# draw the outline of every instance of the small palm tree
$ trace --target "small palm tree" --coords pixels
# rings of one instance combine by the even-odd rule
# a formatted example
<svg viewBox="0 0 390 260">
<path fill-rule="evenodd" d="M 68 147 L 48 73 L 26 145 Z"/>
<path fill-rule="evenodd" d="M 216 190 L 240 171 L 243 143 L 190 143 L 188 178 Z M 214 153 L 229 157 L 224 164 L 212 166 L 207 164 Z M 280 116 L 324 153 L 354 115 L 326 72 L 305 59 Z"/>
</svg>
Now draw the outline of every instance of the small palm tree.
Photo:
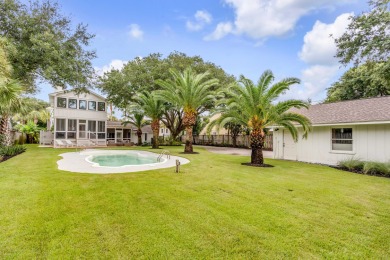
<svg viewBox="0 0 390 260">
<path fill-rule="evenodd" d="M 299 100 L 289 100 L 276 103 L 276 99 L 292 85 L 301 82 L 296 78 L 286 78 L 272 85 L 274 78 L 272 71 L 267 70 L 261 76 L 256 85 L 250 80 L 242 76 L 240 77 L 239 84 L 235 84 L 230 87 L 227 94 L 228 98 L 221 103 L 221 116 L 212 124 L 223 126 L 230 122 L 246 126 L 250 129 L 250 142 L 252 151 L 251 156 L 251 164 L 256 165 L 264 165 L 262 149 L 264 145 L 266 129 L 272 126 L 280 126 L 286 128 L 291 134 L 295 142 L 298 138 L 298 131 L 296 127 L 297 124 L 303 127 L 303 137 L 306 138 L 311 126 L 309 119 L 302 115 L 288 111 L 292 108 L 307 108 L 308 104 Z"/>
<path fill-rule="evenodd" d="M 23 90 L 22 86 L 17 81 L 13 80 L 2 80 L 0 83 L 0 114 L 1 118 L 0 123 L 0 135 L 3 135 L 2 145 L 6 146 L 10 146 L 12 141 L 11 139 L 10 124 L 10 119 L 13 114 L 20 112 L 23 108 L 22 101 L 20 96 Z"/>
<path fill-rule="evenodd" d="M 143 127 L 150 124 L 150 122 L 149 121 L 144 119 L 144 115 L 140 113 L 137 112 L 130 116 L 128 116 L 128 118 L 129 120 L 123 122 L 122 124 L 125 126 L 128 124 L 130 124 L 137 128 L 136 134 L 138 138 L 138 144 L 139 146 L 142 145 L 142 127 Z"/>
<path fill-rule="evenodd" d="M 218 80 L 214 78 L 208 79 L 209 74 L 208 72 L 196 74 L 188 67 L 182 74 L 175 70 L 170 70 L 171 77 L 173 78 L 165 81 L 159 80 L 155 81 L 163 88 L 157 94 L 160 99 L 178 106 L 182 108 L 184 112 L 183 121 L 183 125 L 185 126 L 186 136 L 185 148 L 184 152 L 192 153 L 193 151 L 192 143 L 193 137 L 192 138 L 193 127 L 196 123 L 197 116 L 204 109 L 206 105 L 211 103 L 216 99 L 212 88 L 218 84 Z"/>
<path fill-rule="evenodd" d="M 164 112 L 164 105 L 162 101 L 153 93 L 147 94 L 149 93 L 142 93 L 135 98 L 140 107 L 140 110 L 144 111 L 145 115 L 151 118 L 151 126 L 153 133 L 153 137 L 152 148 L 156 149 L 159 148 L 158 138 L 159 134 L 160 124 L 160 120 Z"/>
</svg>

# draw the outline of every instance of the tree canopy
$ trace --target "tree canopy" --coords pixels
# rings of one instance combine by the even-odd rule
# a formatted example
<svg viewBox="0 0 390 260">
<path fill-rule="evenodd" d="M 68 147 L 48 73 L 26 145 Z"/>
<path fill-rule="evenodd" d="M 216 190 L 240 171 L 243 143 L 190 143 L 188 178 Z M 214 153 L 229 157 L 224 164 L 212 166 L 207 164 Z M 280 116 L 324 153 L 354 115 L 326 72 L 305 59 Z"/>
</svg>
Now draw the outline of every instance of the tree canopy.
<svg viewBox="0 0 390 260">
<path fill-rule="evenodd" d="M 87 26 L 83 24 L 78 24 L 73 28 L 71 20 L 60 12 L 60 7 L 57 3 L 50 0 L 41 1 L 37 0 L 33 0 L 26 4 L 19 0 L 2 0 L 0 3 L 0 36 L 7 38 L 9 42 L 8 57 L 9 61 L 13 68 L 13 73 L 12 78 L 19 80 L 25 87 L 26 91 L 33 93 L 37 91 L 37 80 L 44 80 L 55 86 L 60 86 L 66 88 L 71 86 L 78 90 L 83 90 L 90 86 L 94 71 L 91 60 L 96 57 L 95 51 L 86 49 L 94 35 L 87 32 Z"/>
<path fill-rule="evenodd" d="M 200 56 L 187 56 L 186 54 L 178 52 L 173 52 L 164 58 L 160 53 L 154 53 L 142 58 L 138 57 L 130 61 L 120 70 L 111 70 L 99 78 L 98 86 L 102 91 L 114 105 L 121 109 L 125 108 L 128 104 L 134 101 L 135 92 L 144 91 L 149 91 L 157 90 L 161 88 L 156 82 L 157 79 L 165 81 L 171 77 L 168 69 L 174 69 L 178 71 L 184 71 L 187 67 L 191 67 L 192 71 L 197 74 L 209 71 L 209 78 L 217 78 L 220 84 L 215 88 L 224 87 L 235 81 L 234 76 L 228 74 L 221 68 L 213 63 L 204 61 Z"/>
<path fill-rule="evenodd" d="M 326 102 L 332 102 L 344 100 L 349 100 L 372 97 L 390 95 L 390 60 L 386 62 L 367 62 L 364 64 L 350 69 L 345 73 L 342 76 L 339 81 L 335 82 L 327 91 L 327 95 Z"/>
<path fill-rule="evenodd" d="M 390 12 L 389 14 L 390 5 L 389 4 L 390 0 L 371 0 L 369 3 L 371 10 L 360 15 L 350 17 L 351 22 L 348 27 L 346 32 L 340 37 L 335 40 L 338 49 L 336 56 L 342 64 L 346 65 L 353 61 L 355 65 L 364 63 L 367 61 L 387 61 L 390 56 Z"/>
</svg>

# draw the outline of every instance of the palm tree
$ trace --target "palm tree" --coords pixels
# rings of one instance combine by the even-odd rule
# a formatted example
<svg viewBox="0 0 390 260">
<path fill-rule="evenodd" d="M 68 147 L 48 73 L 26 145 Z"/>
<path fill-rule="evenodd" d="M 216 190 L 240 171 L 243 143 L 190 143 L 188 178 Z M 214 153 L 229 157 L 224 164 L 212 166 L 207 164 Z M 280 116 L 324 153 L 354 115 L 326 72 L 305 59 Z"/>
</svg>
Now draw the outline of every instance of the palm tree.
<svg viewBox="0 0 390 260">
<path fill-rule="evenodd" d="M 152 148 L 155 149 L 159 148 L 158 138 L 159 134 L 160 124 L 160 120 L 164 112 L 164 106 L 163 102 L 159 99 L 157 97 L 154 93 L 142 93 L 135 98 L 135 99 L 139 105 L 141 110 L 145 113 L 145 115 L 151 118 L 151 126 L 153 133 L 153 135 Z"/>
<path fill-rule="evenodd" d="M 209 74 L 208 72 L 196 74 L 188 67 L 182 74 L 175 70 L 169 70 L 172 78 L 165 81 L 157 80 L 157 84 L 161 86 L 162 90 L 158 91 L 158 95 L 160 99 L 178 106 L 182 108 L 184 112 L 183 123 L 186 133 L 186 139 L 184 152 L 191 153 L 193 152 L 192 141 L 193 126 L 195 125 L 198 114 L 204 110 L 206 105 L 211 103 L 216 99 L 212 88 L 218 84 L 218 80 L 214 78 L 208 79 Z"/>
<path fill-rule="evenodd" d="M 0 123 L 0 134 L 3 138 L 2 145 L 6 146 L 10 146 L 12 141 L 11 139 L 10 124 L 10 118 L 13 114 L 18 112 L 23 109 L 21 97 L 20 96 L 23 90 L 22 86 L 17 81 L 13 80 L 2 80 L 0 83 L 0 114 L 1 118 Z"/>
<path fill-rule="evenodd" d="M 250 80 L 242 76 L 240 77 L 239 84 L 235 84 L 230 87 L 227 94 L 228 98 L 222 102 L 222 115 L 212 124 L 216 124 L 223 126 L 230 122 L 246 126 L 250 129 L 251 161 L 252 165 L 264 165 L 262 149 L 264 145 L 266 129 L 272 126 L 278 126 L 286 128 L 292 135 L 294 141 L 298 141 L 298 135 L 297 124 L 303 127 L 303 137 L 306 138 L 311 126 L 309 119 L 302 115 L 289 111 L 292 108 L 307 108 L 308 104 L 300 100 L 289 100 L 276 103 L 276 99 L 287 90 L 289 89 L 291 85 L 300 83 L 300 80 L 296 78 L 286 78 L 272 85 L 274 78 L 272 71 L 267 70 L 261 76 L 256 85 Z"/>
<path fill-rule="evenodd" d="M 123 122 L 122 124 L 125 126 L 128 124 L 130 124 L 137 128 L 136 134 L 138 138 L 138 145 L 141 146 L 142 144 L 142 127 L 143 127 L 150 124 L 150 122 L 144 119 L 144 115 L 140 113 L 137 112 L 130 116 L 128 116 L 128 118 L 129 120 Z"/>
</svg>

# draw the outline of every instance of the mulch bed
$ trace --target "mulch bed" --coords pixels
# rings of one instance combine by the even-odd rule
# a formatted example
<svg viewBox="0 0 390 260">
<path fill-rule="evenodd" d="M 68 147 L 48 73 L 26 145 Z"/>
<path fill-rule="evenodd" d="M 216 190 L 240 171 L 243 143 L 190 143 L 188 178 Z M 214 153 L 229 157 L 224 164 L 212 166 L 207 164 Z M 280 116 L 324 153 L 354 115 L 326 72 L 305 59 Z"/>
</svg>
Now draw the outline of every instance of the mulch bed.
<svg viewBox="0 0 390 260">
<path fill-rule="evenodd" d="M 15 156 L 3 156 L 5 157 L 0 157 L 0 163 L 5 161 Z"/>
<path fill-rule="evenodd" d="M 351 170 L 347 168 L 338 166 L 330 165 L 326 165 L 328 166 L 335 169 L 349 172 L 360 174 L 364 175 L 371 176 L 381 177 L 390 178 L 390 176 L 385 175 L 381 174 L 377 173 L 379 174 L 368 174 L 364 173 L 361 169 L 360 171 L 358 170 Z"/>
<path fill-rule="evenodd" d="M 256 167 L 274 167 L 273 165 L 265 164 L 259 164 L 245 163 L 241 163 L 242 165 Z"/>
<path fill-rule="evenodd" d="M 180 152 L 180 154 L 199 154 L 199 152 Z"/>
</svg>

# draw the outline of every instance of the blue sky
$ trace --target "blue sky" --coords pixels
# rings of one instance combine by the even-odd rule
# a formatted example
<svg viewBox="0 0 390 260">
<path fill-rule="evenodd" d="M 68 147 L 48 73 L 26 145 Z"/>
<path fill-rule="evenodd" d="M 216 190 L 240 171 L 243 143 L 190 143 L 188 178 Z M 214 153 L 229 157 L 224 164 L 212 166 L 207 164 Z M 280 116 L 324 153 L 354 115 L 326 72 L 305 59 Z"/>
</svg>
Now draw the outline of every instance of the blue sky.
<svg viewBox="0 0 390 260">
<path fill-rule="evenodd" d="M 191 55 L 200 55 L 204 60 L 212 62 L 222 67 L 226 72 L 237 76 L 241 74 L 256 81 L 264 70 L 271 69 L 278 80 L 285 77 L 297 77 L 302 80 L 302 84 L 293 87 L 283 98 L 311 98 L 314 102 L 321 101 L 326 95 L 326 90 L 346 69 L 338 64 L 334 57 L 335 45 L 329 34 L 340 35 L 344 32 L 351 14 L 358 14 L 368 9 L 366 1 L 350 0 L 203 0 L 155 0 L 137 1 L 113 0 L 109 1 L 75 0 L 59 0 L 63 14 L 70 16 L 73 22 L 88 24 L 89 32 L 96 34 L 90 47 L 96 50 L 98 57 L 92 62 L 99 73 L 112 67 L 119 68 L 126 62 L 138 56 L 142 57 L 157 52 L 166 55 L 173 51 L 179 51 Z M 54 89 L 44 86 L 36 97 L 47 100 L 47 94 Z"/>
</svg>

